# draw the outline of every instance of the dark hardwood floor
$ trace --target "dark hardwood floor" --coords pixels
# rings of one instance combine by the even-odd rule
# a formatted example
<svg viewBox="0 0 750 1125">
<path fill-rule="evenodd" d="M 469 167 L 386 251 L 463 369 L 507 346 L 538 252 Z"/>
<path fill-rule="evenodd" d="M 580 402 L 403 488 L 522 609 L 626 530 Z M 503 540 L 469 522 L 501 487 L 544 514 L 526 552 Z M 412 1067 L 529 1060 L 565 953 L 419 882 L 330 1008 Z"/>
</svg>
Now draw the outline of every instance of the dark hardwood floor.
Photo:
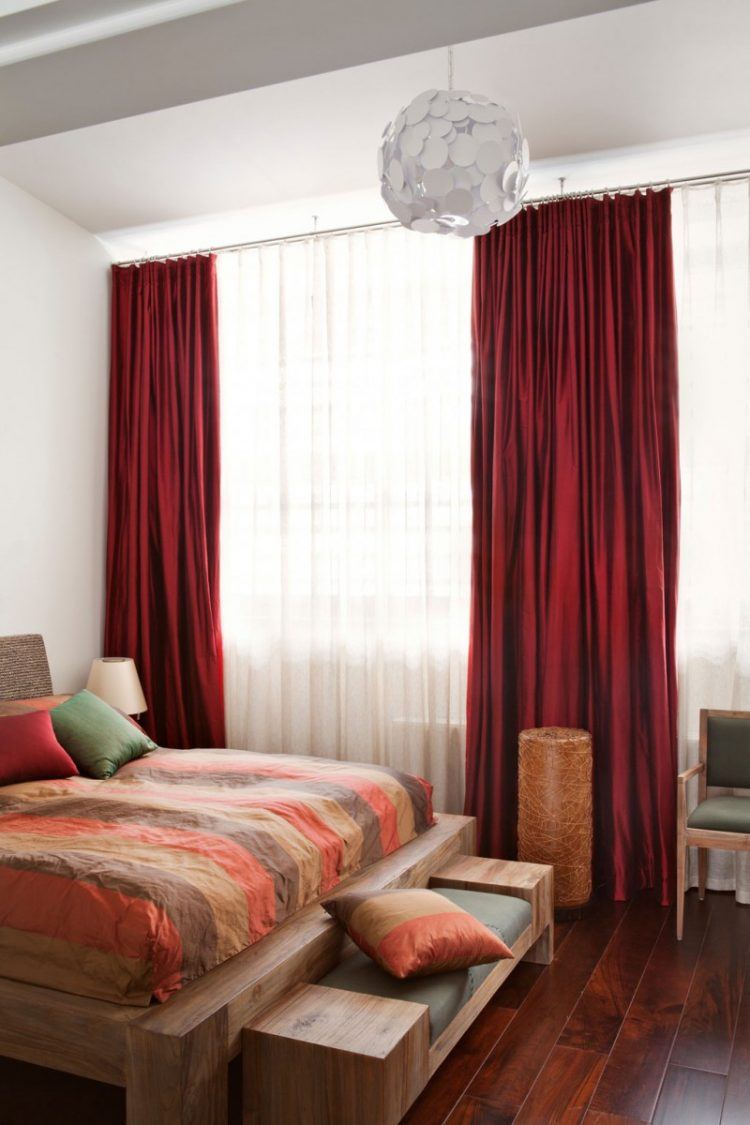
<svg viewBox="0 0 750 1125">
<path fill-rule="evenodd" d="M 557 956 L 549 968 L 522 965 L 450 1057 L 406 1118 L 408 1125 L 504 1125 L 511 1122 L 526 1125 L 575 1125 L 630 1125 L 637 1122 L 688 1125 L 750 1125 L 750 910 L 736 905 L 732 895 L 710 894 L 702 904 L 693 891 L 687 898 L 685 938 L 676 942 L 673 915 L 645 896 L 625 905 L 598 901 L 585 919 L 559 929 Z"/>
<path fill-rule="evenodd" d="M 668 1125 L 750 1125 L 750 909 L 737 906 L 731 894 L 709 894 L 702 904 L 694 891 L 687 898 L 685 936 L 681 944 L 674 937 L 674 915 L 645 896 L 625 905 L 598 901 L 584 920 L 559 925 L 556 961 L 549 968 L 522 963 L 446 1061 L 404 1121 L 410 1125 L 576 1125 L 631 1125 L 652 1122 Z M 0 1058 L 0 1125 L 124 1125 L 124 1094 L 112 1088 Z M 240 1123 L 240 1074 L 236 1063 L 232 1069 L 232 1125 Z"/>
</svg>

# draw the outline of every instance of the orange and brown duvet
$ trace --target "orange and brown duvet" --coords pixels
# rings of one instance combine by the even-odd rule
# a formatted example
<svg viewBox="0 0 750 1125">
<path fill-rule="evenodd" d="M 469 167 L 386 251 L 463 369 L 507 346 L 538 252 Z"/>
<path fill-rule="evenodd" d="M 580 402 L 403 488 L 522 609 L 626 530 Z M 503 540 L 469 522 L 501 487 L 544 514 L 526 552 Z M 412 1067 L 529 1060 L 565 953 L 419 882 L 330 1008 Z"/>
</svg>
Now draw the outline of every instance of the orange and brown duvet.
<svg viewBox="0 0 750 1125">
<path fill-rule="evenodd" d="M 124 767 L 112 778 L 103 782 L 84 778 L 24 783 L 0 788 L 0 976 L 133 1005 L 166 999 L 182 986 L 263 937 L 279 922 L 336 886 L 340 880 L 402 846 L 432 825 L 431 786 L 421 779 L 391 769 L 323 759 L 220 750 L 157 751 Z"/>
</svg>

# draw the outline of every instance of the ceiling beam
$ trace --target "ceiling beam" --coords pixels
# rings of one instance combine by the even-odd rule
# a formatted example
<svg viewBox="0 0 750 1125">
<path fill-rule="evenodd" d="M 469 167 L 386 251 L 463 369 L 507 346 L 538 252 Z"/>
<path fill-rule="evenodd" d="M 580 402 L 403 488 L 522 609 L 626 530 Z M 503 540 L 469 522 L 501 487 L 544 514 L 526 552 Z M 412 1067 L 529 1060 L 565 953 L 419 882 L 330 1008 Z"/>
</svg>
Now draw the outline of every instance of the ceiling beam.
<svg viewBox="0 0 750 1125">
<path fill-rule="evenodd" d="M 0 67 L 55 53 L 78 46 L 120 36 L 129 32 L 177 20 L 194 14 L 237 3 L 244 0 L 152 0 L 148 3 L 115 5 L 111 11 L 97 9 L 96 4 L 88 11 L 78 7 L 68 10 L 66 5 L 58 6 L 61 0 L 51 0 L 55 5 L 51 14 L 52 20 L 38 19 L 47 13 L 37 13 L 30 29 L 25 29 L 17 20 L 15 32 L 3 37 L 4 25 L 0 24 Z M 3 13 L 3 0 L 0 0 L 0 14 L 18 13 L 40 5 L 47 7 L 50 0 L 28 0 L 20 6 L 16 0 L 9 0 L 11 6 L 8 13 Z"/>
<path fill-rule="evenodd" d="M 259 0 L 243 0 L 238 3 L 0 68 L 0 146 L 26 140 L 356 65 L 647 2 L 653 0 L 483 0 Z"/>
<path fill-rule="evenodd" d="M 57 2 L 57 0 L 0 0 L 0 18 L 7 16 L 12 15 Z"/>
</svg>

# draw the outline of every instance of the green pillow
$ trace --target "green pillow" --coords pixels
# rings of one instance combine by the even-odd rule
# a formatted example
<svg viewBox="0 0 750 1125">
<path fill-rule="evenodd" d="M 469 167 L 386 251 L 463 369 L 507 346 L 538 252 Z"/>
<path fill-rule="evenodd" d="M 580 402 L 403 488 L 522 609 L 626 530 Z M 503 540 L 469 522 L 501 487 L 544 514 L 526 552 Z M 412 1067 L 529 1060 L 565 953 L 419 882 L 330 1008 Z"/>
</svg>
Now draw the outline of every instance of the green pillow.
<svg viewBox="0 0 750 1125">
<path fill-rule="evenodd" d="M 123 765 L 157 748 L 156 744 L 125 717 L 93 693 L 84 690 L 50 711 L 53 727 L 58 740 L 73 760 L 81 773 L 97 779 L 108 779 Z"/>
</svg>

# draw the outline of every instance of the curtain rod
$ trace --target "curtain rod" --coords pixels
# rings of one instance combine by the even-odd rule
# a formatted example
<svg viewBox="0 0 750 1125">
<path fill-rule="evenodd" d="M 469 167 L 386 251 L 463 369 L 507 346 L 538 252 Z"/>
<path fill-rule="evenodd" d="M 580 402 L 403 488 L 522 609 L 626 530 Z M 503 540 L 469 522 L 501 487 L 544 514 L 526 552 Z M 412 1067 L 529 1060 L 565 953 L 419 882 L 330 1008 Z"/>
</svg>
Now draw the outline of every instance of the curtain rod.
<svg viewBox="0 0 750 1125">
<path fill-rule="evenodd" d="M 138 258 L 114 263 L 120 266 L 140 265 L 150 262 L 162 262 L 188 256 L 235 252 L 256 247 L 293 243 L 320 236 L 329 237 L 362 231 L 370 231 L 394 228 L 402 225 L 396 220 L 319 230 L 315 229 L 294 235 L 220 245 L 196 250 Z M 582 199 L 647 190 L 656 190 L 672 187 L 696 186 L 717 184 L 750 178 L 750 168 L 730 172 L 635 184 L 609 188 L 596 188 L 574 192 L 562 191 L 557 194 L 530 198 L 523 203 L 524 208 L 568 198 Z M 562 177 L 561 186 L 565 183 Z"/>
</svg>

